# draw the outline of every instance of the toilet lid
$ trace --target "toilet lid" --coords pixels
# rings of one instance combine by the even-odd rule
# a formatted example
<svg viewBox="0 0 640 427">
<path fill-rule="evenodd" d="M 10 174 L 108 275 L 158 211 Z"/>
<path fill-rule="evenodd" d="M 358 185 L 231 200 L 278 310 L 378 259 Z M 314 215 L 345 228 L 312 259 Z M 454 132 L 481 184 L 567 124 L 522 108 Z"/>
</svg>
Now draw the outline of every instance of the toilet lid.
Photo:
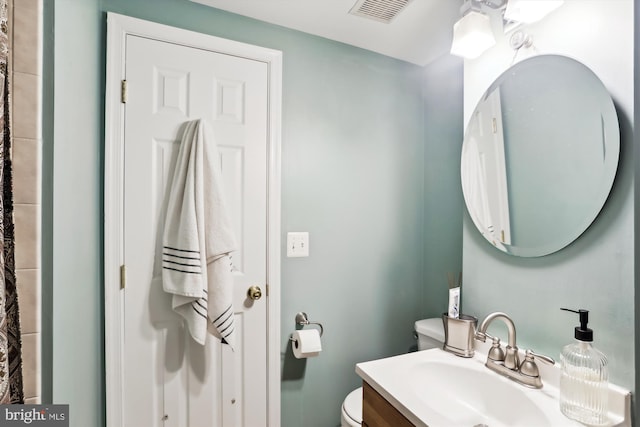
<svg viewBox="0 0 640 427">
<path fill-rule="evenodd" d="M 343 405 L 344 411 L 349 417 L 351 419 L 358 424 L 362 424 L 363 392 L 362 386 L 348 394 L 344 401 Z"/>
</svg>

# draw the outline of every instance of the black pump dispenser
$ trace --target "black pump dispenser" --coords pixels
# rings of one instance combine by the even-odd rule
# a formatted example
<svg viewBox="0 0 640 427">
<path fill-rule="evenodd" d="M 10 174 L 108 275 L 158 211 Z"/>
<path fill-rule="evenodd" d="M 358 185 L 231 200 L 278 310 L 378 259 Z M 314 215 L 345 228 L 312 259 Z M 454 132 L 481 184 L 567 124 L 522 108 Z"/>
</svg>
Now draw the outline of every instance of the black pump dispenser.
<svg viewBox="0 0 640 427">
<path fill-rule="evenodd" d="M 593 331 L 587 327 L 588 319 L 588 315 L 589 311 L 582 309 L 576 310 L 564 308 L 561 308 L 561 310 L 573 312 L 579 314 L 580 327 L 576 326 L 574 334 L 575 339 L 585 342 L 593 342 Z"/>
<path fill-rule="evenodd" d="M 593 347 L 593 331 L 587 327 L 588 321 L 588 310 L 581 309 L 577 310 L 562 308 L 562 310 L 579 314 L 580 326 L 575 328 L 575 341 L 563 347 L 560 355 L 561 373 L 559 385 L 559 399 L 561 412 L 566 416 L 587 425 L 609 425 L 608 410 L 608 364 L 606 356 L 601 352 Z"/>
</svg>

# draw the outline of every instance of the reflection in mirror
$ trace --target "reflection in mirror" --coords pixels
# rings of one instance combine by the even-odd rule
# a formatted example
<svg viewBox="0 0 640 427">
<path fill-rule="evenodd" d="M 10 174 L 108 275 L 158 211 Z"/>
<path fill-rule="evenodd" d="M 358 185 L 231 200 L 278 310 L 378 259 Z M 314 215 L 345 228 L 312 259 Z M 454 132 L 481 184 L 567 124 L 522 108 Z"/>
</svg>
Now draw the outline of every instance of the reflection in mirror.
<svg viewBox="0 0 640 427">
<path fill-rule="evenodd" d="M 562 249 L 582 234 L 595 219 L 608 197 L 617 169 L 620 143 L 618 121 L 611 97 L 598 77 L 584 65 L 570 58 L 556 55 L 541 55 L 519 62 L 501 75 L 483 95 L 469 121 L 462 148 L 461 173 L 463 192 L 469 214 L 481 234 L 499 250 L 516 256 L 531 257 L 546 255 Z"/>
</svg>

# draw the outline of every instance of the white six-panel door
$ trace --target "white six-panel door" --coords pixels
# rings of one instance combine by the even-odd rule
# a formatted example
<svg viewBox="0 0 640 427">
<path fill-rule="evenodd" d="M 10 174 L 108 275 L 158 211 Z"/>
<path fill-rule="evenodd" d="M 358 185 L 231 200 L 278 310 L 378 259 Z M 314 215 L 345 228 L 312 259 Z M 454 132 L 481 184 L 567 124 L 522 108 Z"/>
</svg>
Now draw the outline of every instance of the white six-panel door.
<svg viewBox="0 0 640 427">
<path fill-rule="evenodd" d="M 269 425 L 268 344 L 269 326 L 267 304 L 268 267 L 270 127 L 269 122 L 269 70 L 266 62 L 129 34 L 125 37 L 124 74 L 127 88 L 123 114 L 122 178 L 122 261 L 126 268 L 126 286 L 120 293 L 121 399 L 119 403 L 123 427 L 256 427 Z M 240 248 L 233 253 L 236 338 L 235 353 L 211 336 L 205 347 L 193 342 L 178 316 L 171 309 L 169 296 L 162 291 L 160 238 L 165 214 L 167 194 L 185 122 L 200 118 L 209 120 L 220 155 L 225 192 Z M 248 298 L 247 291 L 252 285 L 262 288 L 263 297 L 256 300 Z"/>
</svg>

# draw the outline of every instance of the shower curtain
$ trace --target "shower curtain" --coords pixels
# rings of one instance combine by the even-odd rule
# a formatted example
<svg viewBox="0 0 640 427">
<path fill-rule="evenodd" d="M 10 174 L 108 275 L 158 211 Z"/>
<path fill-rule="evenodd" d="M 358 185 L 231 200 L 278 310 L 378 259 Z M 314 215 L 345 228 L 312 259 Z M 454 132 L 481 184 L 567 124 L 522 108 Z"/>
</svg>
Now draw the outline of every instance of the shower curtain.
<svg viewBox="0 0 640 427">
<path fill-rule="evenodd" d="M 8 0 L 0 0 L 0 371 L 0 404 L 24 403 L 22 373 L 21 340 L 15 270 L 14 250 L 15 246 L 13 216 L 13 198 L 11 152 L 9 78 L 8 71 L 9 49 L 8 26 Z"/>
</svg>

